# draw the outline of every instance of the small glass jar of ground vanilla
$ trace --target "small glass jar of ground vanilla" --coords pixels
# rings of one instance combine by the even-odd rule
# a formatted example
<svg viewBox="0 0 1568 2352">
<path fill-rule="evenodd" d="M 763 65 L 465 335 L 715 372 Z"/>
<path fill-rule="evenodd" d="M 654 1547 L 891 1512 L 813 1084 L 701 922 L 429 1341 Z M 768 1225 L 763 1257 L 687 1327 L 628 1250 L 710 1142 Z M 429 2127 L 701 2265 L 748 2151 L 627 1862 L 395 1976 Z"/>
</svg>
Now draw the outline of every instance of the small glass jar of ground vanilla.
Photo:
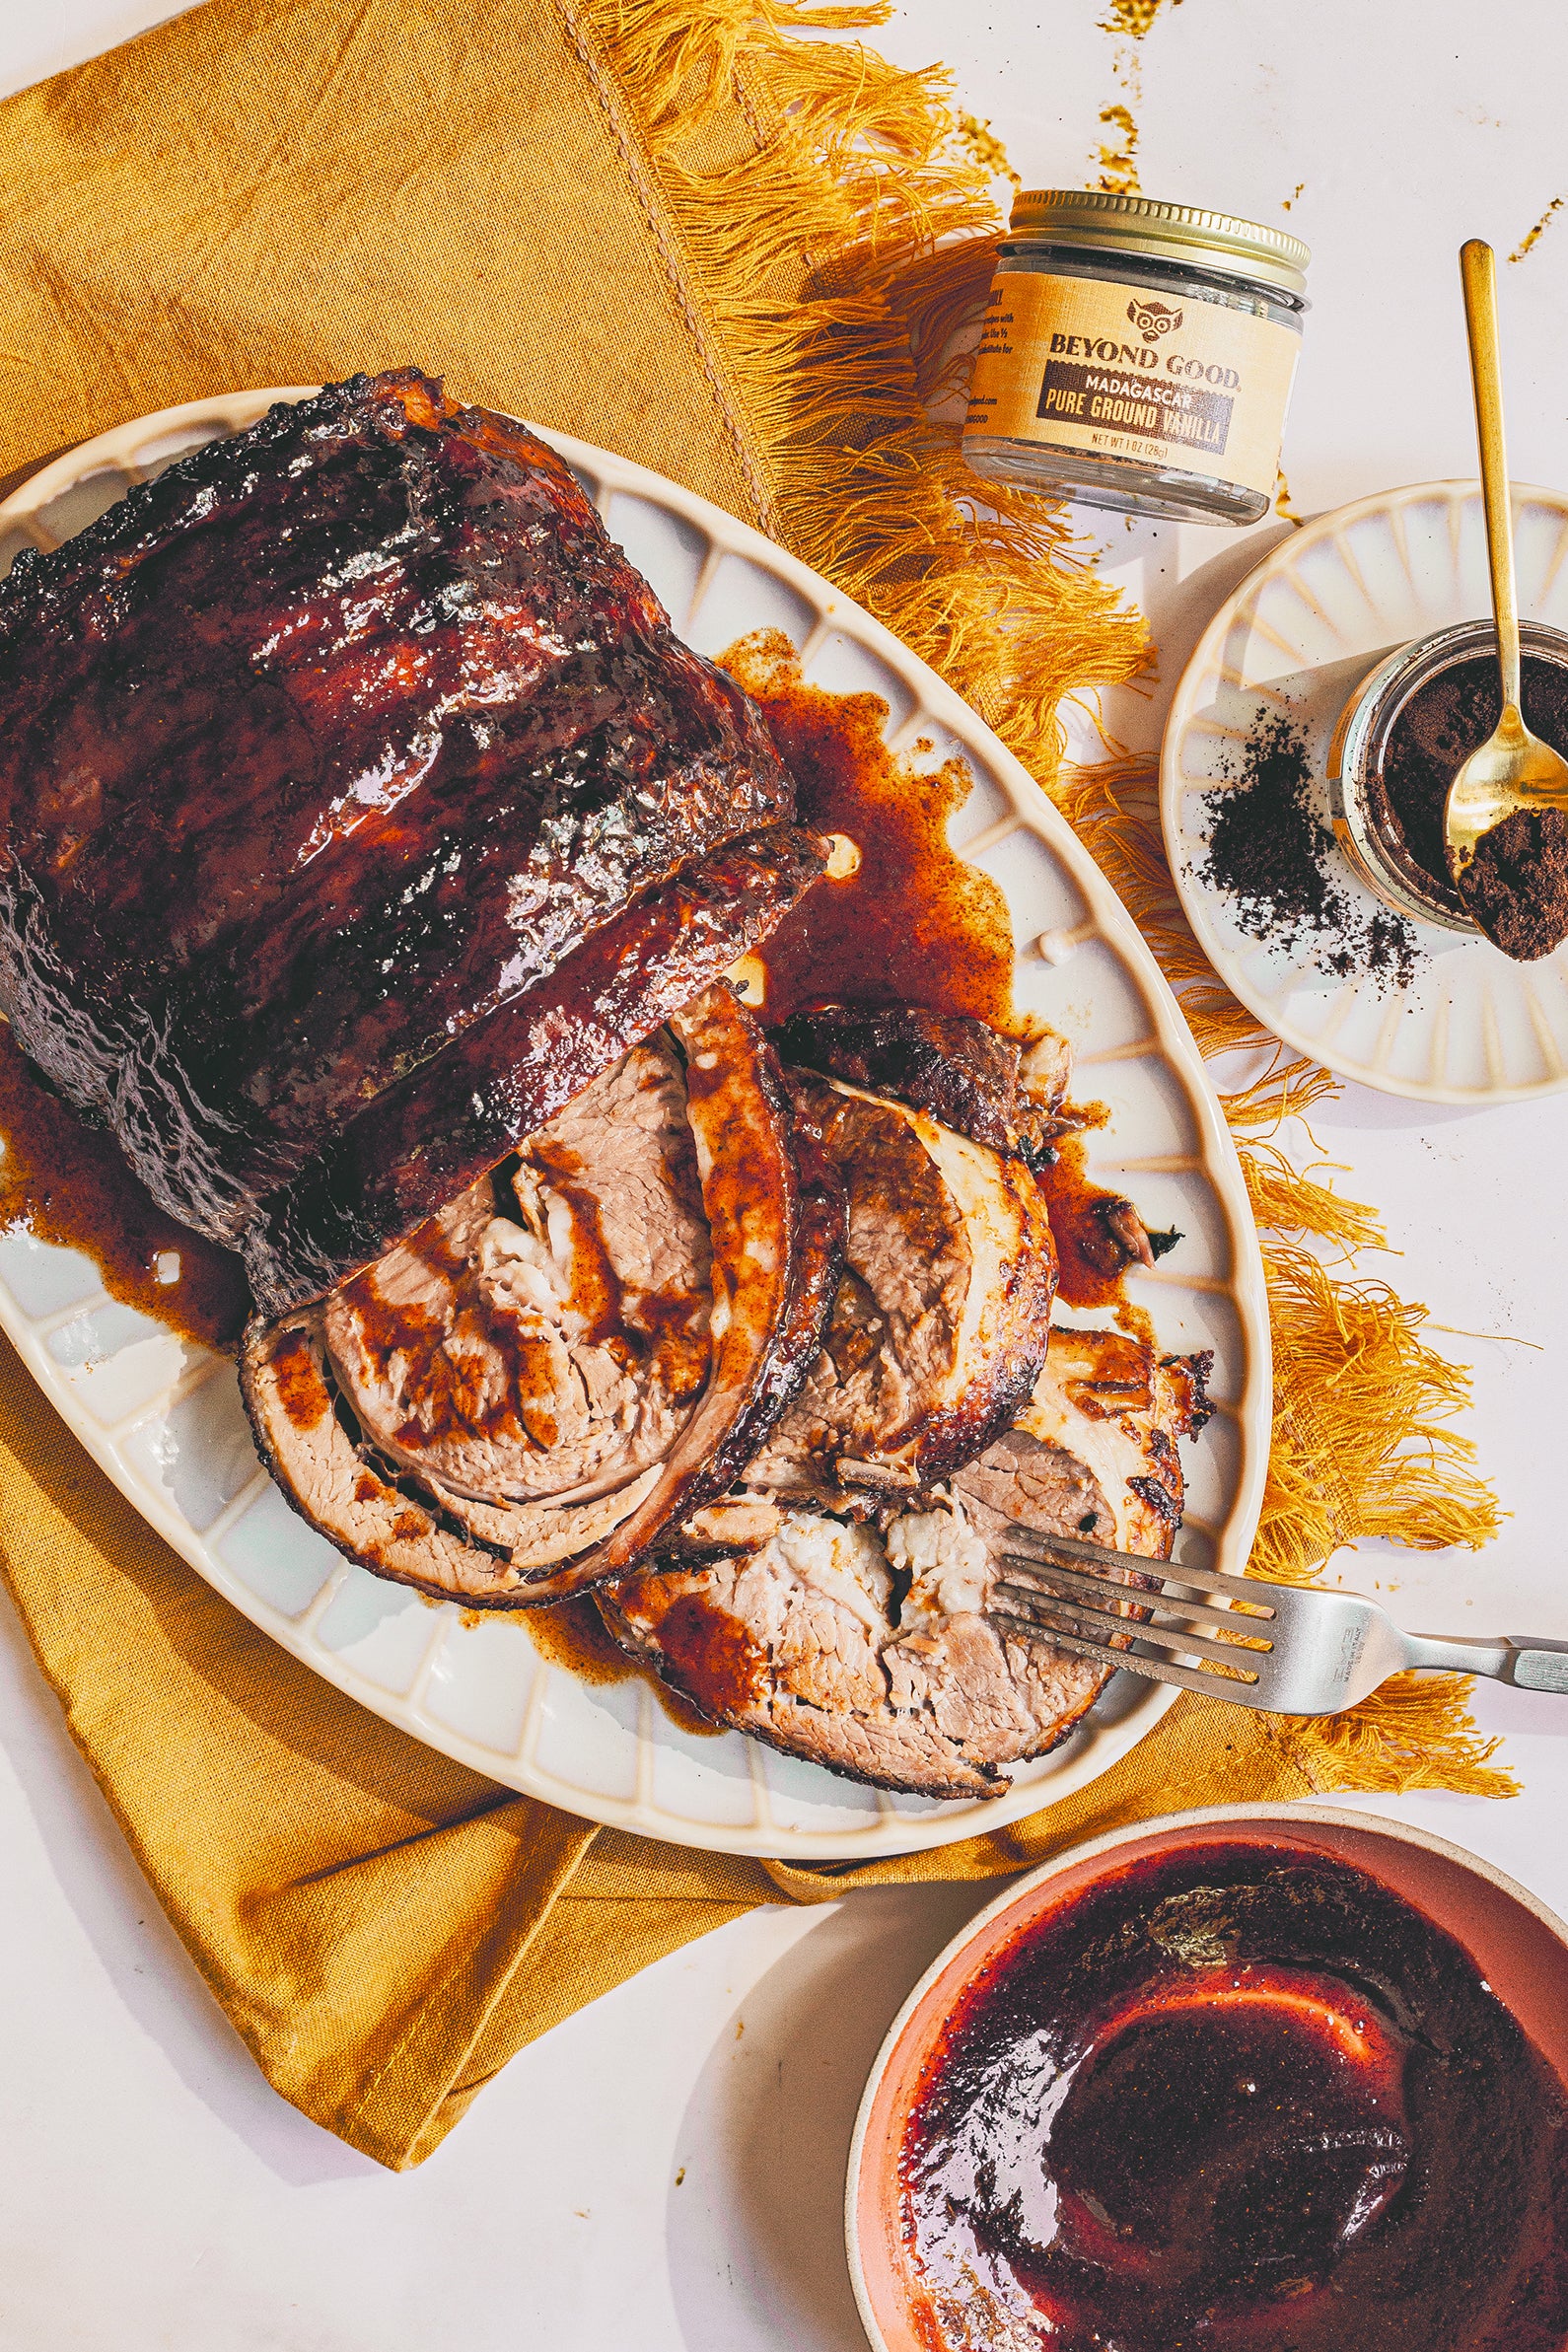
<svg viewBox="0 0 1568 2352">
<path fill-rule="evenodd" d="M 1022 193 L 1013 207 L 971 380 L 963 449 L 971 469 L 1003 484 L 1108 508 L 1189 521 L 1248 524 L 1267 513 L 1273 498 L 1286 409 L 1300 344 L 1309 249 L 1283 232 L 1208 210 L 1091 190 L 1041 190 Z"/>
<path fill-rule="evenodd" d="M 1568 935 L 1568 824 L 1557 811 L 1522 811 L 1481 840 L 1464 889 L 1457 889 L 1448 869 L 1445 826 L 1448 792 L 1461 765 L 1491 734 L 1501 714 L 1501 693 L 1494 624 L 1488 620 L 1460 623 L 1392 652 L 1370 673 L 1345 704 L 1327 751 L 1327 788 L 1332 828 L 1353 871 L 1389 907 L 1444 930 L 1487 936 L 1510 957 L 1528 962 L 1554 951 Z M 1568 757 L 1568 634 L 1529 619 L 1521 623 L 1523 713 L 1527 727 Z"/>
</svg>

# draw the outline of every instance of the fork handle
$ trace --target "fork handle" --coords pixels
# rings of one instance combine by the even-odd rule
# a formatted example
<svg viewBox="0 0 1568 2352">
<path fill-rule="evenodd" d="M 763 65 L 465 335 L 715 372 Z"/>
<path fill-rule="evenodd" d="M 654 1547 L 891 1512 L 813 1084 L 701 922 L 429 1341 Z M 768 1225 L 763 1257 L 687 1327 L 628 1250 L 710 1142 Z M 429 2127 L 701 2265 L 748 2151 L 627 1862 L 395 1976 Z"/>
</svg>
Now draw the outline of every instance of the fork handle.
<svg viewBox="0 0 1568 2352">
<path fill-rule="evenodd" d="M 1404 1636 L 1407 1668 L 1476 1674 L 1526 1688 L 1568 1694 L 1568 1642 L 1538 1638 L 1502 1636 L 1476 1642 L 1449 1637 Z"/>
</svg>

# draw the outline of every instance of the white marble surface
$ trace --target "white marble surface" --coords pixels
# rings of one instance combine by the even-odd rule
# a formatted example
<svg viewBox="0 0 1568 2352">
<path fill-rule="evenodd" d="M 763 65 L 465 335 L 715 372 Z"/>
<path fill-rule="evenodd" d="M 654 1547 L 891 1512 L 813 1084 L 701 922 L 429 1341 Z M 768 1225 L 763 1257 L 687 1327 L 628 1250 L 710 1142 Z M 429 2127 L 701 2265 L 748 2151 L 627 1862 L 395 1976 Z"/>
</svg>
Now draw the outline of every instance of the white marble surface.
<svg viewBox="0 0 1568 2352">
<path fill-rule="evenodd" d="M 666 1961 L 516 2059 L 421 2172 L 393 2179 L 301 2119 L 261 2084 L 144 1889 L 9 1615 L 0 1612 L 0 2346 L 32 2352 L 860 2352 L 837 2238 L 843 2157 L 858 2090 L 888 2018 L 975 1898 L 941 1888 L 855 1897 L 820 1914 L 767 1909 Z M 946 56 L 974 114 L 990 118 L 1033 185 L 1092 178 L 1102 107 L 1125 102 L 1139 124 L 1145 188 L 1290 224 L 1314 244 L 1313 314 L 1285 463 L 1302 513 L 1389 483 L 1472 471 L 1455 250 L 1472 233 L 1512 252 L 1568 182 L 1556 119 L 1568 57 L 1568 23 L 1553 0 L 1503 0 L 1484 12 L 1447 0 L 1171 0 L 1137 46 L 1099 29 L 1109 0 L 908 0 L 879 40 L 905 64 Z M 1568 1630 L 1555 1465 L 1568 1391 L 1562 1159 L 1568 1152 L 1568 1103 L 1442 1114 L 1352 1092 L 1316 1122 L 1344 1186 L 1387 1211 L 1397 1287 L 1426 1301 L 1478 1381 L 1471 1428 L 1513 1517 L 1488 1553 L 1352 1561 L 1349 1581 L 1378 1580 L 1414 1624 Z M 1526 1793 L 1508 1805 L 1427 1796 L 1385 1807 L 1474 1846 L 1568 1910 L 1568 1705 L 1484 1689 L 1481 1718 L 1504 1733 Z M 1568 203 L 1501 284 L 1516 475 L 1568 482 Z M 1114 525 L 1105 551 L 1154 618 L 1168 681 L 1258 535 Z M 0 89 L 22 85 L 170 13 L 158 0 L 12 0 L 0 10 Z M 1162 689 L 1107 714 L 1127 742 L 1157 741 Z"/>
</svg>

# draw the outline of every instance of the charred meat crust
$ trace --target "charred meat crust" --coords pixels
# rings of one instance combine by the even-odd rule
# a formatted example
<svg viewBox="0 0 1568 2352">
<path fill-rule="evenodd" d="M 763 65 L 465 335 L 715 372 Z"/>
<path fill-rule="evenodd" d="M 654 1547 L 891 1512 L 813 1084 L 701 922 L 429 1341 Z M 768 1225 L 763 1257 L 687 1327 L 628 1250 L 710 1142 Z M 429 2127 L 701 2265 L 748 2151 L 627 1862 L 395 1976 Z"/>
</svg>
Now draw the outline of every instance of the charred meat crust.
<svg viewBox="0 0 1568 2352">
<path fill-rule="evenodd" d="M 786 1307 L 750 1409 L 738 1420 L 725 1447 L 717 1495 L 738 1478 L 798 1393 L 821 1345 L 844 1265 L 847 1231 L 847 1197 L 842 1175 L 826 1149 L 820 1121 L 813 1105 L 802 1100 L 768 1046 L 765 1066 L 769 1086 L 787 1126 L 789 1159 L 795 1178 L 791 1248 L 792 1273 Z"/>
<path fill-rule="evenodd" d="M 920 1007 L 825 1003 L 798 1010 L 774 1033 L 783 1060 L 873 1091 L 927 1112 L 949 1128 L 1005 1155 L 1037 1159 L 1064 1128 L 1058 1120 L 1070 1059 L 1059 1040 L 1040 1040 L 1032 1048 L 969 1016 L 936 1013 Z"/>
<path fill-rule="evenodd" d="M 1176 1401 L 1176 1417 L 1173 1434 L 1178 1438 L 1192 1438 L 1201 1433 L 1216 1409 L 1208 1394 L 1208 1383 L 1213 1371 L 1214 1350 L 1206 1349 L 1185 1354 L 1167 1356 L 1161 1360 L 1161 1368 L 1169 1377 Z"/>
<path fill-rule="evenodd" d="M 819 1105 L 783 1072 L 778 1073 L 789 1106 L 790 1149 L 797 1181 L 793 1249 L 794 1270 L 789 1301 L 748 1424 L 726 1450 L 729 1473 L 706 1502 L 717 1500 L 737 1480 L 798 1395 L 822 1345 L 843 1269 L 847 1232 L 847 1198 L 841 1172 L 826 1150 Z M 735 1548 L 735 1542 L 707 1534 L 686 1516 L 659 1539 L 663 1555 L 689 1563 L 721 1557 Z"/>
<path fill-rule="evenodd" d="M 655 597 L 610 540 L 572 473 L 524 428 L 448 402 L 437 383 L 407 370 L 334 387 L 180 461 L 56 551 L 22 557 L 0 588 L 0 670 L 10 720 L 0 751 L 0 999 L 21 1044 L 75 1105 L 104 1120 L 161 1206 L 232 1245 L 270 1195 L 370 1105 L 556 969 L 627 902 L 727 842 L 793 818 L 793 789 L 755 709 L 715 668 L 677 643 Z"/>
<path fill-rule="evenodd" d="M 720 982 L 668 1024 L 684 1059 L 687 1107 L 712 1253 L 711 1372 L 701 1399 L 662 1461 L 618 1494 L 580 1505 L 570 1527 L 589 1526 L 592 1511 L 614 1521 L 571 1552 L 531 1569 L 515 1565 L 504 1536 L 511 1523 L 538 1532 L 542 1511 L 533 1506 L 510 1521 L 506 1506 L 475 1514 L 461 1498 L 385 1461 L 358 1427 L 326 1357 L 320 1305 L 250 1325 L 242 1354 L 242 1381 L 258 1447 L 295 1508 L 338 1546 L 383 1576 L 475 1606 L 516 1608 L 558 1600 L 634 1564 L 668 1526 L 725 1490 L 786 1402 L 798 1363 L 813 1353 L 832 1258 L 837 1210 L 830 1186 L 813 1170 L 811 1206 L 803 1212 L 783 1088 L 771 1051 L 727 985 Z M 473 1540 L 475 1525 L 493 1532 L 490 1540 Z"/>
<path fill-rule="evenodd" d="M 619 1057 L 719 977 L 744 948 L 769 932 L 820 874 L 824 849 L 815 834 L 779 825 L 728 845 L 627 907 L 563 962 L 547 990 L 526 994 L 380 1100 L 328 1143 L 290 1183 L 267 1198 L 244 1241 L 248 1271 L 259 1306 L 276 1315 L 325 1292 L 381 1255 L 547 1120 Z"/>
</svg>

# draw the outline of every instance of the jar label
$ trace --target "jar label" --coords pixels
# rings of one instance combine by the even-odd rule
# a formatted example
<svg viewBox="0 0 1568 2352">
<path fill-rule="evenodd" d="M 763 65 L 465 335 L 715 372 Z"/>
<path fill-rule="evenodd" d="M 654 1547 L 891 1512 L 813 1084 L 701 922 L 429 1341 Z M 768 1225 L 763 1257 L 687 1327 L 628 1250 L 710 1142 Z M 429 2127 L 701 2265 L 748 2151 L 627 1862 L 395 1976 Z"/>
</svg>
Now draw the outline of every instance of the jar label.
<svg viewBox="0 0 1568 2352">
<path fill-rule="evenodd" d="M 1272 321 L 1206 300 L 1165 300 L 1126 283 L 1002 269 L 995 280 L 972 376 L 965 431 L 1123 459 L 1270 493 L 1274 487 L 1285 413 L 1300 345 L 1299 333 Z"/>
</svg>

